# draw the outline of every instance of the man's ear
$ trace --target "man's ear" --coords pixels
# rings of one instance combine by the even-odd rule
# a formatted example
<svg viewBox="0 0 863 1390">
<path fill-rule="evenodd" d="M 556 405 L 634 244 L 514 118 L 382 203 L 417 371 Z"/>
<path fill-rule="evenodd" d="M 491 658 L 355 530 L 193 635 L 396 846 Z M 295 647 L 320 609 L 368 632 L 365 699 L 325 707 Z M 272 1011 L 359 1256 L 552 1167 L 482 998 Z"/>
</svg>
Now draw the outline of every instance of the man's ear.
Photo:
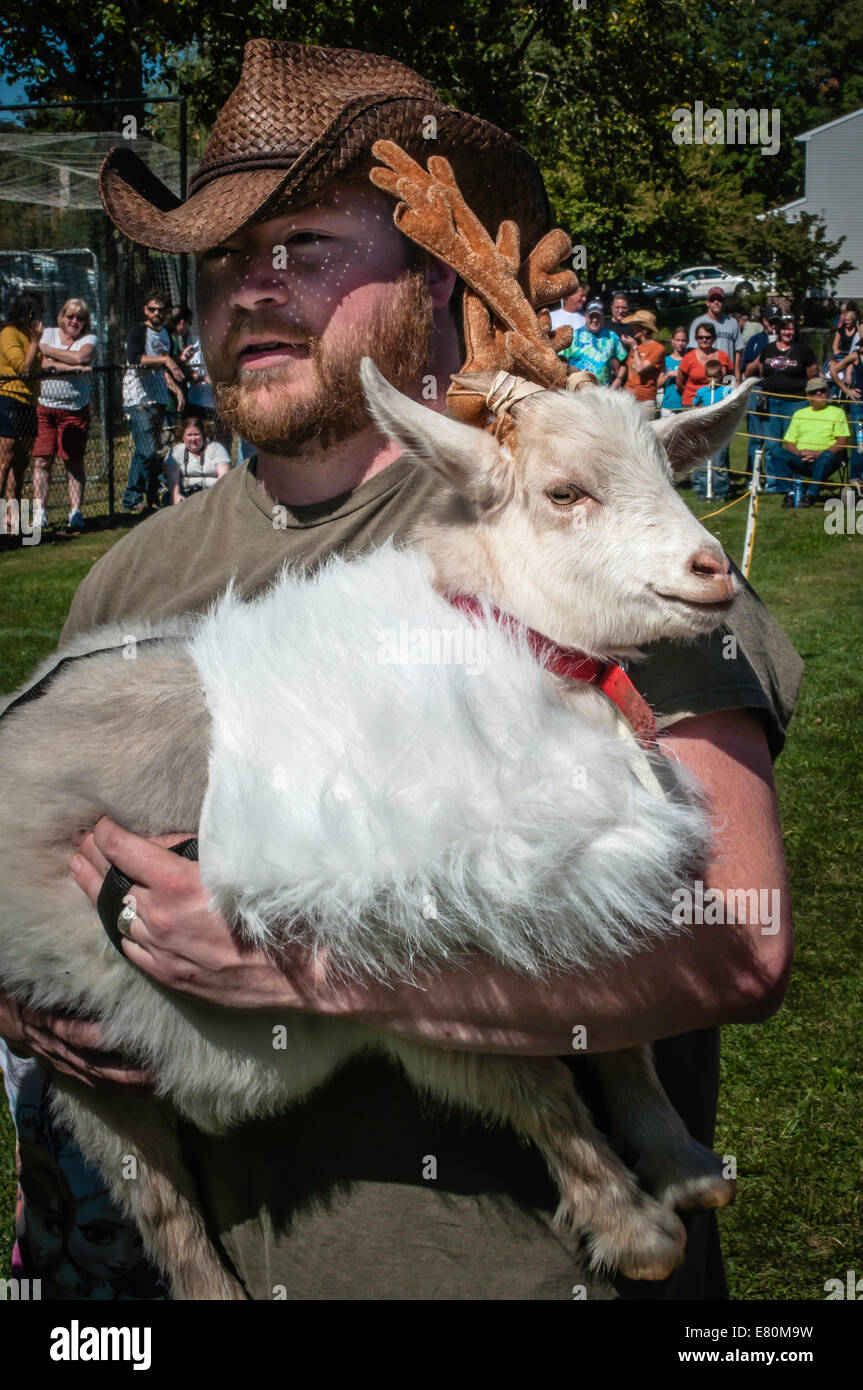
<svg viewBox="0 0 863 1390">
<path fill-rule="evenodd" d="M 748 399 L 756 381 L 750 378 L 721 401 L 711 406 L 684 411 L 651 424 L 667 453 L 672 470 L 675 474 L 682 474 L 729 442 L 748 407 Z"/>
<path fill-rule="evenodd" d="M 463 424 L 411 400 L 387 382 L 370 359 L 366 356 L 360 364 L 360 375 L 372 419 L 381 432 L 400 444 L 411 457 L 456 489 L 477 517 L 496 510 L 510 500 L 514 489 L 514 471 L 511 459 L 485 430 Z"/>
</svg>

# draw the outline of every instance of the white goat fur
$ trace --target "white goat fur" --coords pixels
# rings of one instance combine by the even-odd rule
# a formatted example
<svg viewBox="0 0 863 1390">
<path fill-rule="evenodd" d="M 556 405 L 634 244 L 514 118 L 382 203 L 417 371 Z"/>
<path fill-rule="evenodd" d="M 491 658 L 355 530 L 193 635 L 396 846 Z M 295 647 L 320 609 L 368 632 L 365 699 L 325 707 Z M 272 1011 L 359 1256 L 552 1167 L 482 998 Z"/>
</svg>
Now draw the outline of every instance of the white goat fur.
<svg viewBox="0 0 863 1390">
<path fill-rule="evenodd" d="M 322 1083 L 351 1055 L 374 1048 L 400 1060 L 417 1083 L 496 1118 L 514 1118 L 539 1143 L 524 1097 L 510 1104 L 506 1092 L 522 1061 L 434 1052 L 323 1014 L 242 1014 L 212 1009 L 157 987 L 115 952 L 66 868 L 73 833 L 107 814 L 142 835 L 200 828 L 201 878 L 247 938 L 269 947 L 294 939 L 319 950 L 334 974 L 410 977 L 413 968 L 457 961 L 476 948 L 523 972 L 543 975 L 623 955 L 669 929 L 671 894 L 707 842 L 704 817 L 660 754 L 646 758 L 604 697 L 589 688 L 564 692 L 519 641 L 490 621 L 479 632 L 437 592 L 448 587 L 474 593 L 555 639 L 608 657 L 664 635 L 691 637 L 716 625 L 717 616 L 655 593 L 684 587 L 686 556 L 717 548 L 672 490 L 667 456 L 630 401 L 604 391 L 531 397 L 519 407 L 517 468 L 489 437 L 407 402 L 366 365 L 364 376 L 373 414 L 419 461 L 442 471 L 455 488 L 419 540 L 428 553 L 388 546 L 352 564 L 335 558 L 311 578 L 288 572 L 252 604 L 227 593 L 204 619 L 134 625 L 136 636 L 166 639 L 128 662 L 119 650 L 70 665 L 40 700 L 38 719 L 51 760 L 32 758 L 30 707 L 13 712 L 0 728 L 5 778 L 17 793 L 2 815 L 3 855 L 15 866 L 0 915 L 0 980 L 30 1004 L 83 1010 L 103 1022 L 107 1043 L 157 1071 L 160 1094 L 202 1129 L 212 1131 L 284 1109 Z M 216 1263 L 195 1282 L 207 1251 L 194 1211 L 178 1196 L 177 1236 L 169 1241 L 150 1215 L 142 1184 L 120 1182 L 116 1168 L 132 1129 L 157 1184 L 181 1187 L 167 1154 L 162 1111 L 137 1124 L 128 1107 L 59 1080 L 62 1113 L 142 1227 L 150 1252 L 174 1274 L 176 1296 L 236 1297 Z M 383 632 L 448 630 L 481 645 L 483 668 L 382 661 Z M 678 426 L 668 450 L 698 455 L 730 433 L 745 404 L 745 394 Z M 579 480 L 596 500 L 581 527 L 542 511 L 542 489 L 562 474 Z M 123 646 L 129 623 L 81 637 L 64 654 Z M 611 1238 L 593 1244 L 598 1262 L 622 1262 Z M 287 1028 L 285 1047 L 272 1046 L 275 1022 Z M 666 1223 L 662 1238 L 683 1248 L 678 1233 Z M 647 762 L 669 787 L 659 797 Z M 631 1268 L 655 1278 L 639 1253 Z"/>
</svg>

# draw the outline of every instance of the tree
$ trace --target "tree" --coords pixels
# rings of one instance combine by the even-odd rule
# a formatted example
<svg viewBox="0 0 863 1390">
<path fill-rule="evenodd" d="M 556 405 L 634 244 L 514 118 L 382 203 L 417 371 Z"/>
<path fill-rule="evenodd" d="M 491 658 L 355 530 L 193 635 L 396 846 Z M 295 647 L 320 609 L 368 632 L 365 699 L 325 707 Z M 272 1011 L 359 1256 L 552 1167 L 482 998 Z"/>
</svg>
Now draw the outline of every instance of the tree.
<svg viewBox="0 0 863 1390">
<path fill-rule="evenodd" d="M 689 52 L 690 92 L 716 107 L 780 111 L 782 140 L 776 156 L 762 156 L 757 145 L 730 147 L 727 151 L 729 170 L 741 174 L 744 191 L 759 191 L 765 203 L 786 201 L 798 195 L 803 179 L 804 153 L 795 136 L 863 106 L 863 11 L 858 0 L 747 0 L 717 0 L 700 8 L 699 51 Z"/>
<path fill-rule="evenodd" d="M 239 79 L 244 44 L 250 35 L 361 49 L 397 57 L 430 78 L 445 101 L 491 120 L 523 140 L 544 169 L 557 218 L 586 250 L 592 278 L 705 256 L 754 275 L 762 250 L 754 219 L 766 207 L 800 192 L 803 152 L 792 136 L 863 104 L 863 9 L 857 0 L 720 0 L 697 6 L 689 0 L 613 0 L 576 9 L 570 0 L 439 0 L 431 7 L 394 0 L 250 0 L 242 7 L 197 0 L 93 0 L 84 11 L 63 0 L 8 0 L 0 24 L 0 55 L 12 77 L 24 80 L 33 99 L 77 99 L 185 93 L 189 102 L 190 157 L 201 154 L 216 114 Z M 780 110 L 782 143 L 776 156 L 763 155 L 759 145 L 678 147 L 673 140 L 673 112 L 698 101 L 721 108 Z M 176 147 L 177 108 L 150 107 L 148 134 Z M 113 124 L 104 111 L 58 113 L 50 122 L 98 127 Z"/>
<path fill-rule="evenodd" d="M 846 239 L 843 235 L 833 242 L 827 239 L 825 222 L 820 216 L 804 212 L 792 221 L 784 214 L 776 212 L 765 217 L 761 223 L 761 264 L 774 277 L 778 292 L 788 294 L 795 316 L 802 311 L 804 300 L 810 292 L 821 295 L 828 291 L 832 292 L 839 277 L 857 268 L 846 259 L 838 263 L 835 259 Z"/>
</svg>

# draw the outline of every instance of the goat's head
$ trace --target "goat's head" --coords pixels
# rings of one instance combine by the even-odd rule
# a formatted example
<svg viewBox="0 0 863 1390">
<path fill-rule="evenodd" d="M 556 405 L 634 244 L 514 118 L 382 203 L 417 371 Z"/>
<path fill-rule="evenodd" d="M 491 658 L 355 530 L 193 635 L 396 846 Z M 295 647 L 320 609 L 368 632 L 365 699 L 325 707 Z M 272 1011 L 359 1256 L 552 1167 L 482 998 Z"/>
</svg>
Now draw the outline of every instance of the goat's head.
<svg viewBox="0 0 863 1390">
<path fill-rule="evenodd" d="M 750 382 L 716 405 L 649 424 L 626 393 L 597 388 L 576 392 L 542 390 L 512 405 L 512 451 L 488 433 L 437 413 L 409 399 L 387 383 L 368 358 L 363 360 L 362 376 L 370 411 L 380 429 L 402 445 L 408 455 L 450 484 L 449 528 L 434 528 L 421 540 L 436 561 L 439 582 L 454 589 L 469 585 L 521 621 L 562 643 L 605 656 L 625 655 L 658 638 L 691 639 L 717 628 L 726 617 L 738 587 L 722 547 L 697 521 L 673 487 L 673 479 L 728 442 L 746 408 Z M 475 389 L 490 389 L 494 374 L 472 380 Z"/>
</svg>

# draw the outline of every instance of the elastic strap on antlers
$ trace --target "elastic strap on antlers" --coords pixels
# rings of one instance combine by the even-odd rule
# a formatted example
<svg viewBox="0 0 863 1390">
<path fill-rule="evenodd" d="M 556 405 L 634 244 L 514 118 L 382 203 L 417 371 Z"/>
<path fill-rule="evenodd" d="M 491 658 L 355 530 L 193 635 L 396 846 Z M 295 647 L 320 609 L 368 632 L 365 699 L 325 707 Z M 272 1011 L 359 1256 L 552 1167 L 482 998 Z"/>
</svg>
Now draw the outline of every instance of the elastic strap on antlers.
<svg viewBox="0 0 863 1390">
<path fill-rule="evenodd" d="M 486 405 L 490 412 L 499 418 L 518 401 L 533 394 L 545 391 L 545 387 L 501 370 L 496 375 L 485 398 Z"/>
<path fill-rule="evenodd" d="M 597 376 L 592 372 L 588 370 L 580 370 L 576 369 L 570 371 L 567 376 L 564 385 L 564 389 L 568 391 L 577 391 L 590 386 L 598 386 L 599 382 Z"/>
</svg>

